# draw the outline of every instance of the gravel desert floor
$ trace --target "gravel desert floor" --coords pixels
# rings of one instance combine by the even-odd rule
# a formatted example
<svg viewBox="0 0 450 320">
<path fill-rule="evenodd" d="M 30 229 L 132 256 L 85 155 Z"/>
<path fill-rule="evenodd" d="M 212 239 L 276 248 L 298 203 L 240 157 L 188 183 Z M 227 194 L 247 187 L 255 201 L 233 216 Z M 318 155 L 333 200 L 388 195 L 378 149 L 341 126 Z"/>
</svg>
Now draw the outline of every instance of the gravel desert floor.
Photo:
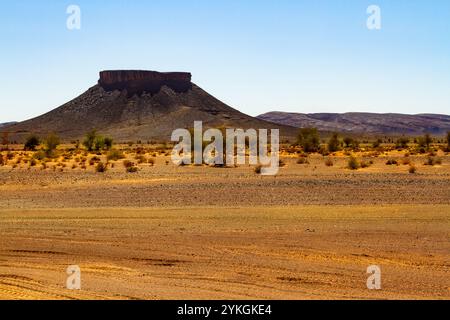
<svg viewBox="0 0 450 320">
<path fill-rule="evenodd" d="M 4 299 L 450 299 L 450 162 L 447 155 L 439 166 L 422 166 L 423 159 L 411 157 L 417 164 L 417 173 L 410 174 L 406 165 L 386 166 L 386 158 L 376 158 L 370 167 L 353 171 L 346 169 L 346 159 L 337 157 L 333 166 L 325 166 L 321 156 L 311 157 L 308 164 L 298 164 L 295 157 L 283 157 L 285 164 L 277 177 L 262 177 L 255 174 L 250 166 L 219 168 L 166 165 L 168 157 L 158 156 L 154 165 L 143 165 L 137 173 L 126 173 L 119 164 L 104 173 L 97 173 L 93 168 L 56 170 L 5 166 L 0 168 L 0 297 Z M 67 290 L 66 284 L 68 265 L 79 265 L 81 272 L 82 290 Z M 382 290 L 368 290 L 366 284 L 370 264 L 381 267 Z"/>
</svg>

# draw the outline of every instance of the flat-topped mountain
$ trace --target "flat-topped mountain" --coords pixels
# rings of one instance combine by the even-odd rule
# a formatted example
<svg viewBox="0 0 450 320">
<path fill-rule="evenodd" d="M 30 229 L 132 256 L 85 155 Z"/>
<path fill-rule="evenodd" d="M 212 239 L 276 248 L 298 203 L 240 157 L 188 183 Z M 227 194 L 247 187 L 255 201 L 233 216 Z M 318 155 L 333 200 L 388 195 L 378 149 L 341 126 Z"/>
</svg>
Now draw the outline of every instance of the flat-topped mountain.
<svg viewBox="0 0 450 320">
<path fill-rule="evenodd" d="M 390 113 L 388 114 L 366 113 L 357 113 L 357 112 L 338 114 L 339 113 L 315 113 L 311 114 L 278 112 L 270 112 L 258 116 L 259 119 L 285 125 L 293 126 L 298 128 L 303 127 L 315 127 L 322 131 L 335 132 L 365 134 L 381 134 L 396 135 L 400 134 L 413 135 L 421 135 L 425 133 L 429 133 L 435 135 L 442 135 L 450 130 L 450 116 L 446 115 L 432 114 L 425 114 L 411 115 Z"/>
<path fill-rule="evenodd" d="M 279 128 L 281 136 L 295 136 L 297 130 L 291 127 L 267 122 L 244 114 L 223 103 L 206 92 L 191 82 L 191 73 L 176 72 L 164 73 L 149 71 L 119 70 L 121 71 L 100 71 L 100 78 L 97 84 L 75 99 L 45 114 L 33 119 L 4 127 L 0 131 L 8 131 L 10 135 L 20 140 L 31 133 L 42 135 L 54 132 L 66 139 L 81 139 L 88 130 L 97 129 L 100 133 L 111 136 L 117 140 L 123 141 L 139 139 L 145 141 L 153 139 L 158 140 L 169 140 L 173 130 L 180 128 L 192 128 L 195 121 L 203 121 L 204 127 L 222 127 L 266 129 Z"/>
</svg>

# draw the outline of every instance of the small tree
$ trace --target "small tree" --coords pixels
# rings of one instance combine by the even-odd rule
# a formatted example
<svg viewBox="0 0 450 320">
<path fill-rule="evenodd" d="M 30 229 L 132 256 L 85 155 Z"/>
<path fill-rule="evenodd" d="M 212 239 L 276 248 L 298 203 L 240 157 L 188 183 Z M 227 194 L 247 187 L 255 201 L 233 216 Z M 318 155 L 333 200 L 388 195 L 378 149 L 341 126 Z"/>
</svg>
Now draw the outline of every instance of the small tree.
<svg viewBox="0 0 450 320">
<path fill-rule="evenodd" d="M 105 142 L 103 137 L 101 136 L 96 136 L 94 142 L 94 147 L 95 151 L 99 151 L 105 148 Z"/>
<path fill-rule="evenodd" d="M 339 150 L 340 144 L 340 143 L 337 132 L 336 134 L 335 132 L 330 139 L 328 143 L 328 150 L 331 152 L 335 152 Z"/>
<path fill-rule="evenodd" d="M 301 128 L 298 137 L 298 144 L 302 147 L 306 153 L 315 152 L 319 149 L 320 145 L 320 136 L 317 129 L 315 128 Z"/>
<path fill-rule="evenodd" d="M 25 150 L 34 151 L 35 151 L 37 146 L 40 144 L 40 140 L 38 136 L 34 135 L 30 135 L 26 140 L 24 147 Z"/>
<path fill-rule="evenodd" d="M 95 129 L 87 133 L 83 142 L 83 144 L 88 151 L 93 151 L 94 146 L 97 134 Z"/>
<path fill-rule="evenodd" d="M 107 150 L 111 150 L 113 146 L 113 139 L 109 137 L 105 137 L 104 140 L 104 146 Z"/>
<path fill-rule="evenodd" d="M 48 135 L 44 142 L 46 155 L 49 156 L 53 155 L 54 151 L 56 150 L 60 143 L 60 139 L 59 138 L 56 134 L 53 133 Z"/>
</svg>

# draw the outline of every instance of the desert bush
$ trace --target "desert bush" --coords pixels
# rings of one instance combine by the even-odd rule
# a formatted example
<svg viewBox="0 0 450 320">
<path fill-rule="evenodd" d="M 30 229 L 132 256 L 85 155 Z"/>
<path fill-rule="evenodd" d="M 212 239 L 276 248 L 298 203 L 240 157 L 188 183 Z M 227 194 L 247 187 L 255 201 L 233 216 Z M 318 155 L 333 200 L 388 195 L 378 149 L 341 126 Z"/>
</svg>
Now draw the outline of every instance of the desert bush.
<svg viewBox="0 0 450 320">
<path fill-rule="evenodd" d="M 146 163 L 147 162 L 147 158 L 143 155 L 137 155 L 135 156 L 135 160 L 136 160 L 138 164 Z"/>
<path fill-rule="evenodd" d="M 299 133 L 298 136 L 297 143 L 303 148 L 304 152 L 310 153 L 311 152 L 315 152 L 319 149 L 320 145 L 320 136 L 318 130 L 315 128 L 302 128 Z"/>
<path fill-rule="evenodd" d="M 334 133 L 328 142 L 328 150 L 331 152 L 335 152 L 339 150 L 340 148 L 340 143 L 339 138 L 337 133 Z"/>
<path fill-rule="evenodd" d="M 125 168 L 129 168 L 134 166 L 136 165 L 132 162 L 128 160 L 124 160 L 123 163 L 123 164 Z"/>
<path fill-rule="evenodd" d="M 40 142 L 40 141 L 39 137 L 35 135 L 30 135 L 26 140 L 24 147 L 25 150 L 34 151 L 35 151 L 37 146 L 39 146 Z"/>
<path fill-rule="evenodd" d="M 150 158 L 148 161 L 148 162 L 151 166 L 155 165 L 155 159 L 154 158 Z"/>
<path fill-rule="evenodd" d="M 398 162 L 397 161 L 393 159 L 389 159 L 388 161 L 387 159 L 386 165 L 398 165 Z"/>
<path fill-rule="evenodd" d="M 121 151 L 114 149 L 110 151 L 109 152 L 107 155 L 107 160 L 110 161 L 117 161 L 125 158 L 125 155 Z"/>
<path fill-rule="evenodd" d="M 12 160 L 14 157 L 14 153 L 10 152 L 9 151 L 6 155 L 6 159 L 8 160 Z"/>
<path fill-rule="evenodd" d="M 404 137 L 397 139 L 396 145 L 398 149 L 404 149 L 408 147 L 408 144 L 410 141 L 408 138 Z"/>
<path fill-rule="evenodd" d="M 330 167 L 334 165 L 334 161 L 329 157 L 325 159 L 325 164 L 326 166 Z"/>
<path fill-rule="evenodd" d="M 103 137 L 101 136 L 96 136 L 94 142 L 94 150 L 97 151 L 103 150 L 105 147 L 105 142 Z"/>
<path fill-rule="evenodd" d="M 99 162 L 96 167 L 95 169 L 97 170 L 95 171 L 101 173 L 106 172 L 107 168 L 107 164 L 106 166 L 103 162 Z"/>
<path fill-rule="evenodd" d="M 433 165 L 438 165 L 442 164 L 442 160 L 440 158 L 431 156 L 428 156 L 424 164 L 424 165 L 435 166 Z"/>
<path fill-rule="evenodd" d="M 297 164 L 309 164 L 309 162 L 308 158 L 304 156 L 300 156 L 297 161 Z"/>
<path fill-rule="evenodd" d="M 432 142 L 432 138 L 431 138 L 430 134 L 425 134 L 425 136 L 423 137 L 419 137 L 417 140 L 418 145 L 420 149 L 426 148 L 426 150 L 428 150 Z"/>
<path fill-rule="evenodd" d="M 112 149 L 113 145 L 113 139 L 109 137 L 105 137 L 104 140 L 104 145 L 105 149 L 110 150 Z"/>
<path fill-rule="evenodd" d="M 403 165 L 408 165 L 412 162 L 411 161 L 408 157 L 406 159 L 405 157 L 402 161 Z"/>
<path fill-rule="evenodd" d="M 370 162 L 363 160 L 361 160 L 360 165 L 361 168 L 368 168 L 371 164 Z"/>
<path fill-rule="evenodd" d="M 60 140 L 58 136 L 55 134 L 49 134 L 44 141 L 45 151 L 47 157 L 53 157 L 55 156 L 55 152 L 57 148 L 60 144 Z"/>
<path fill-rule="evenodd" d="M 261 174 L 262 165 L 261 167 L 261 165 L 257 165 L 254 169 L 254 172 L 257 174 Z"/>
<path fill-rule="evenodd" d="M 360 163 L 358 161 L 354 156 L 350 156 L 348 162 L 348 168 L 352 170 L 356 170 L 360 167 Z"/>
<path fill-rule="evenodd" d="M 381 146 L 382 140 L 380 139 L 378 139 L 372 143 L 372 147 L 375 148 L 379 148 Z"/>
<path fill-rule="evenodd" d="M 83 139 L 83 144 L 85 148 L 89 151 L 93 151 L 94 147 L 95 141 L 97 134 L 96 130 L 93 130 L 87 133 L 86 133 L 84 141 Z"/>
<path fill-rule="evenodd" d="M 279 166 L 280 168 L 286 166 L 286 163 L 282 160 L 280 158 L 279 162 Z"/>
<path fill-rule="evenodd" d="M 126 171 L 129 173 L 134 173 L 138 171 L 138 167 L 134 166 L 129 166 L 131 167 L 126 167 Z"/>
<path fill-rule="evenodd" d="M 408 172 L 412 174 L 416 173 L 417 169 L 414 165 L 415 164 L 410 164 L 408 171 Z"/>
<path fill-rule="evenodd" d="M 0 154 L 0 166 L 4 166 L 6 163 L 6 161 L 2 154 Z"/>
<path fill-rule="evenodd" d="M 33 158 L 32 158 L 29 163 L 31 168 L 32 167 L 33 167 L 37 165 L 37 161 Z"/>
</svg>

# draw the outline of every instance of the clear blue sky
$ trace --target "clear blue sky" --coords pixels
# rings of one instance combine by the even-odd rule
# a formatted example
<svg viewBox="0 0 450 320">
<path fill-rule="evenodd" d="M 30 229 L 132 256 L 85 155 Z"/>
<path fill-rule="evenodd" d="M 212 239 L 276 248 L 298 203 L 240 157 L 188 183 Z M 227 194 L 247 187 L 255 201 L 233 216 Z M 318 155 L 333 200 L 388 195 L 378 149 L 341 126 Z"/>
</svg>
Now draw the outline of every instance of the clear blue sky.
<svg viewBox="0 0 450 320">
<path fill-rule="evenodd" d="M 125 1 L 121 0 L 57 1 L 18 0 L 0 2 L 0 54 L 1 122 L 27 119 L 44 113 L 77 96 L 96 83 L 99 71 L 105 69 L 143 69 L 163 71 L 190 71 L 193 75 L 193 81 L 218 98 L 243 112 L 254 115 L 273 110 L 297 112 L 336 112 L 359 111 L 415 113 L 450 113 L 450 0 L 395 0 L 390 1 L 338 0 L 330 1 L 318 0 L 272 0 L 241 0 Z M 81 7 L 81 31 L 69 31 L 66 27 L 66 9 L 71 3 Z M 366 29 L 367 7 L 375 3 L 381 8 L 382 28 L 378 32 Z"/>
</svg>

